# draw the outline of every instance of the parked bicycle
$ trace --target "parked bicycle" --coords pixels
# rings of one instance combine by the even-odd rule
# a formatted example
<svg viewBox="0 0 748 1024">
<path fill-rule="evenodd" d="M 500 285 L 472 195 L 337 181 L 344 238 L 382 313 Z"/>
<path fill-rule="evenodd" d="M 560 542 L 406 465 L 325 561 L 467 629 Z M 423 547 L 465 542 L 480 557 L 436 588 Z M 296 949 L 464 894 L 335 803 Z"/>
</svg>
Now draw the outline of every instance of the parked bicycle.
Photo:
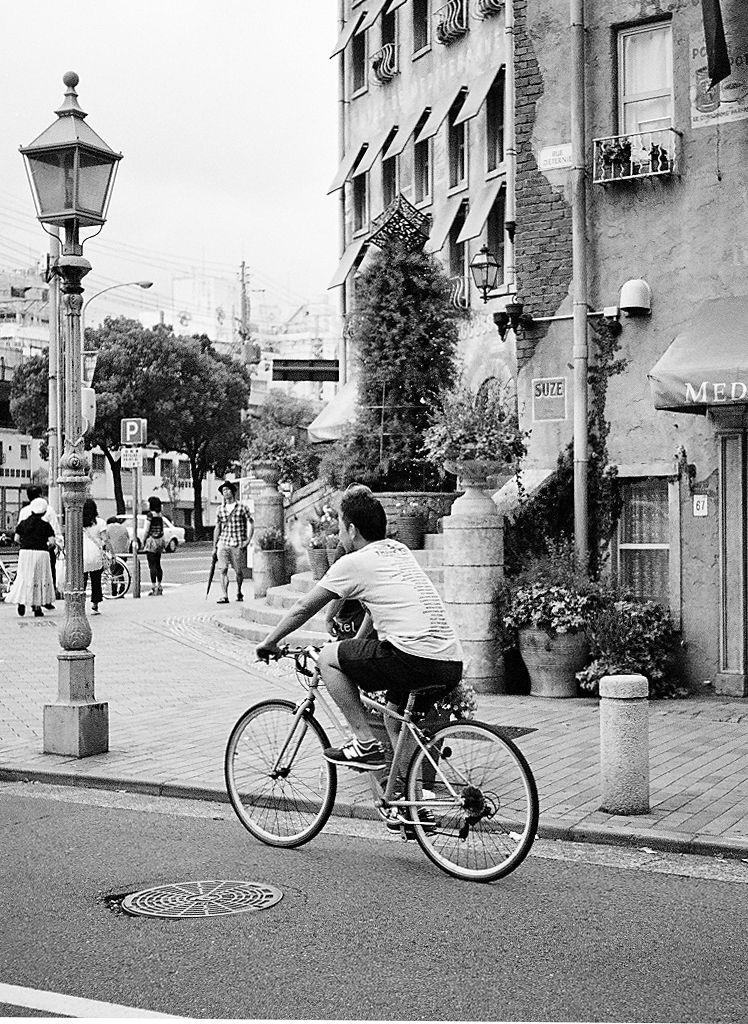
<svg viewBox="0 0 748 1024">
<path fill-rule="evenodd" d="M 537 788 L 528 763 L 516 745 L 493 726 L 472 720 L 457 720 L 429 734 L 414 720 L 413 709 L 417 695 L 434 689 L 434 699 L 443 693 L 443 687 L 422 687 L 412 691 L 403 714 L 392 711 L 361 693 L 364 706 L 401 724 L 386 782 L 368 772 L 376 809 L 386 822 L 396 821 L 413 835 L 426 856 L 443 871 L 460 879 L 487 882 L 501 878 L 519 866 L 528 854 L 535 838 L 539 814 Z M 299 703 L 280 699 L 263 700 L 243 713 L 230 734 L 225 756 L 225 776 L 229 798 L 240 821 L 254 837 L 273 847 L 297 847 L 317 836 L 331 815 L 337 790 L 337 768 L 323 757 L 323 750 L 331 745 L 314 711 L 318 699 L 339 731 L 344 731 L 340 719 L 320 690 L 321 680 L 316 666 L 317 648 L 284 648 L 281 656 L 294 659 L 297 675 L 307 693 Z M 406 765 L 406 748 L 415 743 L 415 751 Z"/>
<path fill-rule="evenodd" d="M 102 574 L 102 590 L 104 598 L 109 600 L 123 598 L 129 591 L 131 584 L 131 573 L 125 562 L 117 555 L 111 553 L 104 549 L 104 562 Z"/>
</svg>

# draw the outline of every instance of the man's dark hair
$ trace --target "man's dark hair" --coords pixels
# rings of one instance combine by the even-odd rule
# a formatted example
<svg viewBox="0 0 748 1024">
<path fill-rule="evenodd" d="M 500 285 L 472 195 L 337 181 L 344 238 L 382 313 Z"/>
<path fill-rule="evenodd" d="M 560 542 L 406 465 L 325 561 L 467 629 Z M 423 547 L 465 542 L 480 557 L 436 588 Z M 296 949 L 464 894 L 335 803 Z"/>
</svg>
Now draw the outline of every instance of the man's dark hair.
<svg viewBox="0 0 748 1024">
<path fill-rule="evenodd" d="M 118 523 L 119 521 L 116 516 L 110 516 L 106 521 L 107 525 L 112 524 Z"/>
<path fill-rule="evenodd" d="M 37 498 L 42 496 L 42 488 L 35 485 L 31 485 L 26 489 L 27 497 L 29 502 Z"/>
<path fill-rule="evenodd" d="M 355 525 L 364 539 L 368 542 L 385 539 L 387 522 L 386 514 L 382 505 L 372 494 L 359 490 L 349 492 L 344 492 L 340 502 L 340 513 L 345 522 Z"/>
</svg>

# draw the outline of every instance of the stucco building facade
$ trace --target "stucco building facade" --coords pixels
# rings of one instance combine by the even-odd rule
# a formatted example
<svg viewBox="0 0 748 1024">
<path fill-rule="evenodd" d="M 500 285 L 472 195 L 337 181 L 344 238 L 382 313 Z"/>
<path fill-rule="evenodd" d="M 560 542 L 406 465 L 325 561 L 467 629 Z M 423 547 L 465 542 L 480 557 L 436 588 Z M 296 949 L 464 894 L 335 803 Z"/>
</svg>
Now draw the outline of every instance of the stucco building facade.
<svg viewBox="0 0 748 1024">
<path fill-rule="evenodd" d="M 527 469 L 540 482 L 572 439 L 574 409 L 572 303 L 579 252 L 573 245 L 574 216 L 583 226 L 587 307 L 590 362 L 598 358 L 597 331 L 606 320 L 621 327 L 616 355 L 624 369 L 609 380 L 606 406 L 608 459 L 617 472 L 623 510 L 611 546 L 611 570 L 622 584 L 669 607 L 684 640 L 684 674 L 692 686 L 710 680 L 718 692 L 748 696 L 746 405 L 748 398 L 744 337 L 748 306 L 744 232 L 748 171 L 744 157 L 748 115 L 747 44 L 738 3 L 722 0 L 732 74 L 710 91 L 701 4 L 692 0 L 603 0 L 576 5 L 584 25 L 571 27 L 568 0 L 358 2 L 343 0 L 335 57 L 340 61 L 341 137 L 339 172 L 332 184 L 341 201 L 341 261 L 331 284 L 341 289 L 343 313 L 355 304 L 355 275 L 364 264 L 372 222 L 398 193 L 431 218 L 428 248 L 439 255 L 455 283 L 455 298 L 472 312 L 461 333 L 462 354 L 474 388 L 491 378 L 513 382 L 522 424 L 531 432 Z M 469 279 L 469 262 L 484 244 L 496 255 L 503 271 L 485 305 Z M 493 315 L 522 304 L 524 317 L 500 336 Z M 583 122 L 583 145 L 572 152 L 572 107 Z M 574 48 L 582 38 L 584 75 L 575 77 Z M 639 281 L 636 306 L 621 288 Z M 578 166 L 584 170 L 580 201 Z"/>
</svg>

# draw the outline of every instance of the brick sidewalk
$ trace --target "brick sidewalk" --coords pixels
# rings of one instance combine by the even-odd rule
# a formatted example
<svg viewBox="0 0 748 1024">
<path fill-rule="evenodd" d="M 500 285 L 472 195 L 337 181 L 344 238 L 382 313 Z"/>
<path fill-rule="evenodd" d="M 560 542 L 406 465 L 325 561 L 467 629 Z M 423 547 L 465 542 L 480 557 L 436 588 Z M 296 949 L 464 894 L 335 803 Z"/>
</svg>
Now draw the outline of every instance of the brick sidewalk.
<svg viewBox="0 0 748 1024">
<path fill-rule="evenodd" d="M 102 615 L 92 619 L 97 699 L 109 702 L 110 752 L 81 760 L 42 753 L 42 706 L 56 700 L 59 610 L 41 619 L 17 617 L 15 606 L 0 605 L 0 780 L 27 779 L 155 793 L 225 799 L 222 759 L 228 733 L 241 712 L 255 701 L 274 695 L 293 697 L 300 692 L 288 664 L 265 667 L 254 664 L 251 645 L 220 628 L 219 621 L 239 614 L 235 604 L 220 608 L 205 599 L 204 584 L 166 587 L 163 598 L 104 602 Z M 517 740 L 536 774 L 541 802 L 541 836 L 632 843 L 687 852 L 721 853 L 748 857 L 748 701 L 711 697 L 650 704 L 651 813 L 627 818 L 599 812 L 599 721 L 597 700 L 586 698 L 558 701 L 528 697 L 479 696 L 478 718 L 497 724 L 537 730 Z M 340 772 L 338 814 L 372 815 L 367 782 L 355 773 Z"/>
</svg>

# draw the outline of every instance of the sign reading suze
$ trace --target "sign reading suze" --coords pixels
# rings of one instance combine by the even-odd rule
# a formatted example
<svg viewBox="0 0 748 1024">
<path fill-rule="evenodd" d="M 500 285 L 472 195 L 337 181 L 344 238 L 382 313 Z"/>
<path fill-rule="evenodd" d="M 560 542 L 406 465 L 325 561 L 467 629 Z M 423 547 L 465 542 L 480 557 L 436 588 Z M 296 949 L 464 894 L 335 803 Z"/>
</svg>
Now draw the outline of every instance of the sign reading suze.
<svg viewBox="0 0 748 1024">
<path fill-rule="evenodd" d="M 748 384 L 741 381 L 725 382 L 716 382 L 704 381 L 699 385 L 695 385 L 690 382 L 685 382 L 685 400 L 690 403 L 702 405 L 713 404 L 721 402 L 748 402 Z"/>
<path fill-rule="evenodd" d="M 537 378 L 532 380 L 533 421 L 561 421 L 567 419 L 567 381 L 565 377 L 558 378 Z"/>
</svg>

